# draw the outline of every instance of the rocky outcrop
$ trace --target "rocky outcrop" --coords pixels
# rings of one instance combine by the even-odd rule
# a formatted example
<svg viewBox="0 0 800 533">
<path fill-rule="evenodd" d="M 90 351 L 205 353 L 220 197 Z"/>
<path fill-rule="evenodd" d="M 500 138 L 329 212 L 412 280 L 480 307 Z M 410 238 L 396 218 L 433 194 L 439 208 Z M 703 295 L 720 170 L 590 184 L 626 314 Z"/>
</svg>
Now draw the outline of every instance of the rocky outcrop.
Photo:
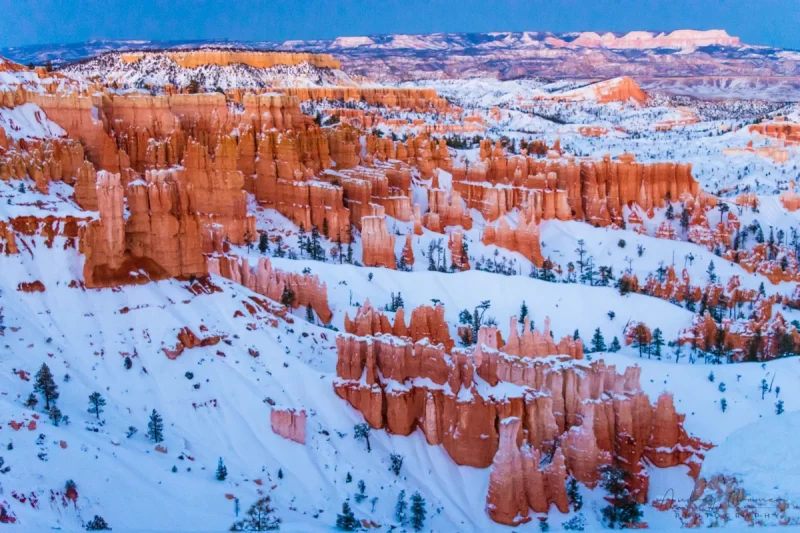
<svg viewBox="0 0 800 533">
<path fill-rule="evenodd" d="M 284 438 L 304 445 L 306 441 L 306 414 L 305 410 L 298 411 L 294 409 L 280 409 L 272 408 L 270 415 L 270 420 L 272 432 Z"/>
<path fill-rule="evenodd" d="M 470 265 L 466 247 L 463 240 L 463 232 L 459 230 L 449 234 L 448 246 L 451 256 L 451 265 L 456 269 L 462 271 L 470 269 Z"/>
<path fill-rule="evenodd" d="M 601 360 L 586 364 L 568 357 L 531 358 L 512 355 L 497 348 L 499 341 L 495 329 L 482 328 L 475 350 L 451 349 L 422 340 L 415 342 L 380 331 L 377 336 L 341 335 L 338 340 L 336 393 L 361 412 L 371 426 L 406 436 L 419 427 L 430 445 L 442 445 L 456 463 L 481 468 L 493 465 L 486 508 L 493 519 L 506 524 L 522 524 L 531 506 L 536 512 L 545 512 L 552 502 L 563 512 L 569 510 L 565 484 L 568 474 L 591 487 L 599 480 L 599 468 L 615 461 L 632 474 L 631 489 L 640 502 L 646 498 L 648 480 L 641 461 L 644 456 L 658 465 L 693 464 L 700 460 L 708 446 L 686 436 L 669 397 L 663 395 L 654 409 L 639 386 L 639 368 L 628 368 L 622 376 Z M 370 310 L 345 325 L 362 331 L 391 329 L 388 319 Z M 480 389 L 475 381 L 476 372 L 489 386 Z"/>
<path fill-rule="evenodd" d="M 487 225 L 484 229 L 481 240 L 484 245 L 494 245 L 512 251 L 518 252 L 538 267 L 542 266 L 544 260 L 541 253 L 540 235 L 538 224 L 532 220 L 528 223 L 524 220 L 525 216 L 521 215 L 516 228 L 511 229 L 505 217 L 501 218 L 496 227 Z"/>
<path fill-rule="evenodd" d="M 238 283 L 259 294 L 266 296 L 275 302 L 281 302 L 285 291 L 289 290 L 294 296 L 292 308 L 311 306 L 322 323 L 328 324 L 333 316 L 329 306 L 327 292 L 327 285 L 314 275 L 293 273 L 274 269 L 268 257 L 261 257 L 254 268 L 250 268 L 248 260 L 231 254 L 211 255 L 206 257 L 206 269 L 209 274 L 219 275 Z"/>
<path fill-rule="evenodd" d="M 37 236 L 44 238 L 44 244 L 48 249 L 54 245 L 56 237 L 65 237 L 64 248 L 75 248 L 81 229 L 92 220 L 91 217 L 79 218 L 71 216 L 59 217 L 51 215 L 43 218 L 32 216 L 23 216 L 11 218 L 6 221 L 0 221 L 0 253 L 11 255 L 19 253 L 21 249 L 34 256 L 34 249 L 25 242 L 27 237 Z"/>
<path fill-rule="evenodd" d="M 366 216 L 361 219 L 361 230 L 363 253 L 362 262 L 364 266 L 375 266 L 388 268 L 392 269 L 396 269 L 396 260 L 394 252 L 395 244 L 395 237 L 389 233 L 386 224 L 386 217 L 382 214 L 377 216 Z"/>
<path fill-rule="evenodd" d="M 500 423 L 500 432 L 498 450 L 492 462 L 486 508 L 490 518 L 494 521 L 505 525 L 516 526 L 530 521 L 529 512 L 529 505 L 523 473 L 524 459 L 518 445 L 518 437 L 521 427 L 521 420 L 517 417 L 504 418 Z M 531 487 L 536 486 L 537 482 L 532 482 Z M 542 485 L 536 489 L 545 489 Z M 539 465 L 535 465 L 537 472 Z"/>
<path fill-rule="evenodd" d="M 405 320 L 405 313 L 402 307 L 395 312 L 393 324 L 384 313 L 373 308 L 368 299 L 358 310 L 352 321 L 345 313 L 344 326 L 346 332 L 360 336 L 368 336 L 384 334 L 410 338 L 412 342 L 421 341 L 425 339 L 434 344 L 441 345 L 449 352 L 455 344 L 449 333 L 448 325 L 445 319 L 445 310 L 443 305 L 417 307 L 412 311 L 410 323 L 407 327 Z"/>
</svg>

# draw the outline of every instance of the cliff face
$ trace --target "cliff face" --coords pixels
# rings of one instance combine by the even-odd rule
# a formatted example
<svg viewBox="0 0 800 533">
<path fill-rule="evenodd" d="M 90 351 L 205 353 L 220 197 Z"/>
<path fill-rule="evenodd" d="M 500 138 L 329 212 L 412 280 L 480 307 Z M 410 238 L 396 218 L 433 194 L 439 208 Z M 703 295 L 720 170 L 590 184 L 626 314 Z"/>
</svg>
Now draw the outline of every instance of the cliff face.
<svg viewBox="0 0 800 533">
<path fill-rule="evenodd" d="M 622 224 L 622 206 L 637 204 L 644 210 L 664 206 L 666 198 L 674 199 L 696 197 L 701 194 L 698 184 L 691 175 L 691 166 L 672 163 L 643 164 L 634 162 L 631 156 L 620 157 L 616 162 L 607 157 L 600 161 L 551 161 L 521 156 L 506 157 L 498 143 L 492 151 L 487 143 L 482 142 L 481 153 L 486 155 L 481 164 L 473 165 L 468 170 L 462 167 L 453 167 L 453 187 L 460 192 L 468 207 L 479 209 L 488 220 L 493 221 L 514 208 L 527 208 L 536 219 L 584 220 L 597 226 L 607 226 L 613 223 Z"/>
<path fill-rule="evenodd" d="M 273 408 L 270 414 L 270 420 L 272 431 L 276 434 L 284 438 L 301 444 L 305 444 L 306 436 L 306 414 L 305 410 L 297 411 L 293 409 L 282 410 Z"/>
<path fill-rule="evenodd" d="M 364 266 L 378 266 L 392 269 L 396 269 L 396 259 L 394 253 L 395 241 L 395 237 L 388 232 L 385 215 L 381 214 L 376 216 L 366 216 L 361 219 L 361 230 L 363 253 L 362 262 Z"/>
<path fill-rule="evenodd" d="M 185 51 L 167 52 L 161 53 L 183 68 L 196 68 L 206 65 L 216 65 L 225 66 L 233 64 L 243 64 L 258 68 L 268 68 L 280 65 L 297 65 L 305 63 L 321 68 L 340 69 L 340 63 L 329 54 L 248 51 L 240 50 L 219 50 L 206 49 Z M 141 60 L 148 52 L 121 53 L 122 60 L 126 62 L 135 62 Z"/>
<path fill-rule="evenodd" d="M 505 218 L 501 218 L 496 226 L 485 226 L 482 237 L 482 243 L 488 245 L 495 245 L 513 251 L 519 252 L 530 261 L 538 267 L 542 266 L 544 260 L 541 253 L 540 236 L 539 228 L 535 221 L 525 222 L 523 213 L 520 217 L 517 228 L 511 229 Z"/>
<path fill-rule="evenodd" d="M 565 483 L 568 474 L 591 487 L 599 480 L 599 467 L 616 461 L 632 474 L 631 489 L 641 502 L 646 498 L 648 481 L 641 462 L 644 456 L 658 466 L 697 463 L 708 446 L 687 436 L 669 396 L 661 396 L 655 409 L 640 388 L 638 368 L 628 368 L 623 376 L 600 360 L 586 365 L 568 357 L 540 359 L 513 355 L 498 349 L 498 335 L 494 329 L 482 328 L 475 350 L 447 349 L 426 339 L 415 341 L 390 334 L 398 327 L 370 308 L 347 325 L 350 331 L 384 333 L 379 336 L 339 336 L 336 393 L 361 412 L 371 426 L 406 436 L 419 427 L 430 445 L 442 445 L 456 463 L 480 468 L 493 467 L 486 507 L 492 519 L 511 526 L 526 521 L 529 506 L 542 513 L 552 502 L 563 512 L 567 511 Z M 535 350 L 537 336 L 532 333 L 524 344 L 514 336 L 507 346 L 513 351 L 523 344 L 528 354 Z M 495 388 L 505 382 L 523 387 L 517 392 L 494 393 Z M 490 390 L 482 393 L 474 382 L 476 373 L 489 384 Z M 548 463 L 539 462 L 546 453 L 551 459 Z"/>
<path fill-rule="evenodd" d="M 143 270 L 151 279 L 206 274 L 203 251 L 211 252 L 223 237 L 239 245 L 255 237 L 255 220 L 247 215 L 245 193 L 241 190 L 242 176 L 235 168 L 235 161 L 230 143 L 219 147 L 217 157 L 212 161 L 201 146 L 190 142 L 183 169 L 147 172 L 144 180 L 137 180 L 123 188 L 119 174 L 98 173 L 96 191 L 100 220 L 91 223 L 81 236 L 81 249 L 87 257 L 83 270 L 88 287 L 147 282 L 146 277 L 136 275 L 137 270 Z M 127 221 L 123 217 L 123 200 L 126 196 L 130 213 Z"/>
</svg>

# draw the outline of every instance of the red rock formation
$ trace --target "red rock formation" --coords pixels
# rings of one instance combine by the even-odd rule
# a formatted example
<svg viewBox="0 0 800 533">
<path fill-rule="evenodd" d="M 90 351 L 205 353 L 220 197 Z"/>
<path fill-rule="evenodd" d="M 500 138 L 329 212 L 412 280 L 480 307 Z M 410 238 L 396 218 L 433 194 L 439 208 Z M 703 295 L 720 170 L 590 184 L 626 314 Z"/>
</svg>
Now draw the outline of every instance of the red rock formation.
<svg viewBox="0 0 800 533">
<path fill-rule="evenodd" d="M 542 267 L 543 259 L 541 254 L 540 235 L 539 228 L 535 221 L 526 223 L 522 214 L 516 228 L 511 229 L 505 218 L 501 218 L 496 227 L 490 226 L 485 226 L 482 237 L 482 243 L 486 245 L 495 245 L 499 247 L 518 252 L 538 267 Z"/>
<path fill-rule="evenodd" d="M 363 253 L 362 262 L 364 266 L 376 266 L 394 269 L 396 268 L 396 260 L 394 252 L 395 242 L 395 237 L 388 232 L 385 215 L 377 216 L 366 216 L 361 219 L 361 230 Z"/>
<path fill-rule="evenodd" d="M 19 253 L 20 245 L 17 244 L 17 238 L 23 239 L 22 247 L 32 253 L 31 249 L 24 241 L 24 237 L 38 236 L 44 238 L 44 245 L 49 248 L 53 246 L 56 237 L 65 237 L 64 248 L 74 248 L 76 240 L 82 227 L 89 223 L 90 217 L 79 219 L 71 216 L 57 217 L 52 215 L 42 218 L 31 216 L 23 216 L 12 218 L 5 222 L 0 220 L 0 252 L 10 255 Z"/>
<path fill-rule="evenodd" d="M 288 95 L 297 96 L 301 101 L 314 100 L 335 100 L 346 101 L 351 100 L 362 101 L 372 106 L 399 107 L 418 111 L 422 111 L 432 108 L 438 110 L 446 110 L 448 106 L 447 100 L 438 96 L 434 89 L 415 89 L 383 87 L 379 88 L 347 87 L 297 87 L 295 88 L 281 88 L 273 89 Z"/>
<path fill-rule="evenodd" d="M 544 513 L 552 502 L 564 513 L 569 509 L 564 481 L 571 474 L 590 486 L 597 481 L 601 466 L 617 461 L 632 474 L 631 488 L 640 500 L 646 498 L 648 480 L 641 461 L 645 451 L 656 464 L 697 463 L 708 445 L 681 435 L 680 422 L 668 397 L 660 398 L 655 413 L 640 388 L 638 368 L 632 367 L 621 376 L 600 360 L 587 365 L 565 358 L 529 359 L 497 351 L 498 337 L 495 330 L 482 328 L 475 351 L 453 349 L 449 352 L 425 342 L 410 343 L 387 333 L 391 326 L 386 319 L 370 309 L 352 322 L 346 319 L 346 328 L 362 331 L 380 330 L 384 335 L 360 337 L 345 335 L 337 338 L 338 355 L 336 393 L 364 414 L 370 426 L 406 436 L 419 426 L 431 446 L 441 444 L 456 463 L 482 468 L 494 463 L 486 505 L 491 517 L 503 523 L 522 523 L 529 507 Z M 489 390 L 480 391 L 473 380 L 476 372 L 489 384 Z M 502 380 L 526 387 L 516 392 L 510 388 L 494 389 Z M 543 454 L 554 452 L 548 464 L 538 464 Z"/>
<path fill-rule="evenodd" d="M 272 431 L 276 434 L 284 438 L 301 444 L 305 444 L 306 438 L 306 414 L 305 410 L 297 411 L 294 409 L 280 409 L 272 408 L 270 415 L 270 419 Z"/>
<path fill-rule="evenodd" d="M 493 521 L 506 525 L 515 526 L 531 521 L 528 515 L 529 507 L 523 473 L 523 456 L 517 443 L 521 424 L 520 417 L 510 417 L 500 421 L 500 433 L 498 450 L 493 460 L 486 506 L 488 514 Z"/>
<path fill-rule="evenodd" d="M 402 258 L 406 265 L 411 266 L 413 265 L 415 260 L 413 251 L 412 242 L 412 234 L 407 234 L 406 238 L 406 242 L 403 248 L 402 253 Z"/>
<path fill-rule="evenodd" d="M 206 267 L 209 274 L 220 275 L 242 285 L 255 292 L 264 295 L 276 302 L 280 302 L 285 289 L 291 290 L 295 296 L 293 304 L 293 308 L 311 306 L 322 323 L 328 324 L 332 317 L 327 295 L 327 286 L 325 282 L 321 282 L 316 275 L 286 272 L 274 269 L 269 259 L 265 257 L 259 258 L 257 265 L 251 269 L 246 258 L 241 259 L 231 254 L 216 256 L 206 256 Z"/>
<path fill-rule="evenodd" d="M 573 161 L 551 161 L 519 156 L 507 158 L 497 146 L 492 152 L 482 147 L 481 154 L 487 154 L 482 163 L 472 165 L 467 169 L 458 166 L 453 169 L 453 188 L 460 192 L 468 208 L 478 208 L 487 220 L 493 221 L 512 208 L 526 208 L 537 220 L 558 218 L 562 220 L 582 219 L 596 225 L 607 226 L 614 222 L 621 225 L 622 207 L 636 203 L 646 211 L 654 207 L 663 207 L 666 197 L 675 199 L 685 196 L 698 197 L 701 193 L 698 184 L 692 177 L 690 165 L 667 163 L 642 164 L 634 162 L 631 156 L 621 157 L 619 161 L 612 161 L 608 156 L 601 161 L 585 161 L 577 164 Z"/>
<path fill-rule="evenodd" d="M 444 306 L 438 305 L 434 307 L 428 306 L 419 306 L 412 311 L 410 324 L 406 327 L 403 308 L 398 309 L 395 315 L 393 325 L 385 314 L 373 308 L 368 300 L 358 310 L 352 321 L 346 313 L 344 324 L 345 332 L 361 336 L 370 335 L 388 334 L 400 337 L 409 337 L 414 343 L 427 338 L 431 343 L 443 345 L 446 351 L 450 352 L 455 344 L 450 336 L 448 327 L 444 317 Z"/>
</svg>

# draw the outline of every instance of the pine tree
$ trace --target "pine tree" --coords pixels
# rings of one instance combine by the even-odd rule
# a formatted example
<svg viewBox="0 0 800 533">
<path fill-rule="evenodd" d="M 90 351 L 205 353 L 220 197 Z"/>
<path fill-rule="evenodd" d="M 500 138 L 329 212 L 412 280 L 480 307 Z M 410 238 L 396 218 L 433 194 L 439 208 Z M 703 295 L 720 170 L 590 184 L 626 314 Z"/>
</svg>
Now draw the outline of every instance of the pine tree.
<svg viewBox="0 0 800 533">
<path fill-rule="evenodd" d="M 354 438 L 357 440 L 365 440 L 367 447 L 368 452 L 371 452 L 370 439 L 369 441 L 370 431 L 370 427 L 367 423 L 362 423 L 354 426 Z"/>
<path fill-rule="evenodd" d="M 89 406 L 87 410 L 90 414 L 95 414 L 98 419 L 100 414 L 104 411 L 102 407 L 106 405 L 105 399 L 101 396 L 99 392 L 93 392 L 89 397 Z"/>
<path fill-rule="evenodd" d="M 620 342 L 616 336 L 615 335 L 609 347 L 609 352 L 618 352 L 621 348 Z"/>
<path fill-rule="evenodd" d="M 582 238 L 578 242 L 578 248 L 575 249 L 575 251 L 578 255 L 578 259 L 577 264 L 579 268 L 579 278 L 581 282 L 585 281 L 584 273 L 584 269 L 586 265 L 585 257 L 586 255 L 585 242 Z"/>
<path fill-rule="evenodd" d="M 148 426 L 148 430 L 151 440 L 157 444 L 163 441 L 163 420 L 161 416 L 157 412 L 154 408 L 149 419 Z"/>
<path fill-rule="evenodd" d="M 523 299 L 520 309 L 518 320 L 520 324 L 524 324 L 524 321 L 527 316 L 528 318 L 529 311 L 525 301 Z"/>
<path fill-rule="evenodd" d="M 128 356 L 126 356 L 123 363 L 126 370 L 130 370 L 132 367 L 132 359 Z"/>
<path fill-rule="evenodd" d="M 403 524 L 406 519 L 406 515 L 407 503 L 405 500 L 405 491 L 402 489 L 398 496 L 397 502 L 395 508 L 395 518 L 398 523 Z"/>
<path fill-rule="evenodd" d="M 309 254 L 313 260 L 324 261 L 325 259 L 325 251 L 321 244 L 320 239 L 320 235 L 319 231 L 316 226 L 312 227 L 311 237 L 307 243 Z"/>
<path fill-rule="evenodd" d="M 783 414 L 784 410 L 784 404 L 783 400 L 780 400 L 776 402 L 775 407 L 775 411 L 777 415 L 779 415 Z"/>
<path fill-rule="evenodd" d="M 345 531 L 355 531 L 359 529 L 360 525 L 359 521 L 355 517 L 353 512 L 347 502 L 342 503 L 342 514 L 337 514 L 336 525 L 337 529 Z"/>
<path fill-rule="evenodd" d="M 258 246 L 259 252 L 263 255 L 269 252 L 269 246 L 268 235 L 265 233 L 261 233 L 259 237 L 259 242 Z"/>
<path fill-rule="evenodd" d="M 55 402 L 59 396 L 58 388 L 54 381 L 53 377 L 48 366 L 44 362 L 35 376 L 34 391 L 40 393 L 45 400 L 45 410 L 50 411 L 50 402 Z"/>
<path fill-rule="evenodd" d="M 34 394 L 35 393 L 30 393 L 24 405 L 26 407 L 33 410 L 36 406 L 38 404 L 38 400 Z"/>
<path fill-rule="evenodd" d="M 359 480 L 358 485 L 358 492 L 354 496 L 356 503 L 362 503 L 367 497 L 365 492 L 366 488 L 365 482 L 363 480 Z"/>
<path fill-rule="evenodd" d="M 416 491 L 411 497 L 411 505 L 410 509 L 411 515 L 410 520 L 412 528 L 416 531 L 419 531 L 423 528 L 427 512 L 425 508 L 425 499 Z"/>
<path fill-rule="evenodd" d="M 59 426 L 60 422 L 64 419 L 61 412 L 55 404 L 51 406 L 48 412 L 48 416 L 55 426 Z"/>
<path fill-rule="evenodd" d="M 352 242 L 348 242 L 346 258 L 346 262 L 349 264 L 353 264 L 353 253 Z"/>
<path fill-rule="evenodd" d="M 102 531 L 111 530 L 111 529 L 103 518 L 99 515 L 95 515 L 93 519 L 86 524 L 86 531 Z"/>
<path fill-rule="evenodd" d="M 709 280 L 710 283 L 716 283 L 717 279 L 717 277 L 715 273 L 715 266 L 713 260 L 711 260 L 709 265 L 707 269 L 707 273 Z"/>
<path fill-rule="evenodd" d="M 652 344 L 652 350 L 649 350 L 659 359 L 661 358 L 662 348 L 664 341 L 662 333 L 660 328 L 655 328 L 653 332 L 651 346 Z M 651 353 L 648 353 L 649 358 Z"/>
<path fill-rule="evenodd" d="M 393 453 L 390 456 L 390 465 L 389 470 L 395 474 L 395 476 L 399 476 L 403 463 L 403 456 L 399 454 Z"/>
<path fill-rule="evenodd" d="M 315 323 L 315 318 L 314 311 L 310 304 L 306 306 L 306 320 L 311 323 Z"/>
<path fill-rule="evenodd" d="M 227 469 L 223 462 L 222 458 L 220 457 L 218 462 L 218 466 L 216 472 L 216 479 L 219 481 L 224 481 L 227 476 Z"/>
<path fill-rule="evenodd" d="M 352 477 L 350 472 L 348 472 L 345 479 L 345 483 L 351 483 L 352 481 Z"/>
<path fill-rule="evenodd" d="M 285 257 L 286 253 L 282 245 L 282 237 L 283 236 L 279 235 L 276 237 L 275 250 L 275 256 L 279 258 L 281 258 Z"/>
<path fill-rule="evenodd" d="M 721 409 L 723 413 L 726 412 L 727 408 L 727 402 L 725 398 L 722 398 L 720 402 Z"/>
<path fill-rule="evenodd" d="M 591 341 L 591 352 L 604 352 L 607 348 L 605 343 L 604 338 L 599 327 L 595 331 Z"/>
<path fill-rule="evenodd" d="M 582 497 L 579 491 L 579 487 L 577 481 L 573 476 L 567 484 L 567 494 L 570 502 L 572 503 L 574 511 L 579 511 L 582 507 L 583 502 Z"/>
<path fill-rule="evenodd" d="M 577 340 L 580 339 L 580 334 L 578 329 L 576 329 L 573 335 L 573 340 Z"/>
<path fill-rule="evenodd" d="M 606 525 L 612 529 L 618 525 L 623 528 L 631 524 L 638 523 L 642 515 L 639 505 L 627 489 L 627 471 L 617 466 L 609 465 L 602 468 L 602 474 L 601 485 L 608 491 L 610 496 L 606 498 L 611 504 L 601 510 Z"/>
<path fill-rule="evenodd" d="M 246 513 L 246 518 L 235 523 L 231 530 L 234 531 L 268 531 L 279 530 L 281 519 L 273 517 L 275 510 L 270 504 L 271 500 L 268 495 L 255 502 Z"/>
</svg>

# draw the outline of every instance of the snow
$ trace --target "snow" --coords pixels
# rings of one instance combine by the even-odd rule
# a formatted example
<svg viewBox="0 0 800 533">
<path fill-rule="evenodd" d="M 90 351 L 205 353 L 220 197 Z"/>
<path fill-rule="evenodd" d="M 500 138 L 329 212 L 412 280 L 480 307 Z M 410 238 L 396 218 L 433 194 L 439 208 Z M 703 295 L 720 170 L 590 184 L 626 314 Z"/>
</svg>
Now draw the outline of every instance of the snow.
<svg viewBox="0 0 800 533">
<path fill-rule="evenodd" d="M 65 136 L 66 132 L 59 126 L 50 120 L 39 106 L 31 103 L 27 103 L 11 108 L 0 107 L 0 127 L 5 131 L 7 136 L 15 140 L 24 139 L 39 139 Z"/>
</svg>

